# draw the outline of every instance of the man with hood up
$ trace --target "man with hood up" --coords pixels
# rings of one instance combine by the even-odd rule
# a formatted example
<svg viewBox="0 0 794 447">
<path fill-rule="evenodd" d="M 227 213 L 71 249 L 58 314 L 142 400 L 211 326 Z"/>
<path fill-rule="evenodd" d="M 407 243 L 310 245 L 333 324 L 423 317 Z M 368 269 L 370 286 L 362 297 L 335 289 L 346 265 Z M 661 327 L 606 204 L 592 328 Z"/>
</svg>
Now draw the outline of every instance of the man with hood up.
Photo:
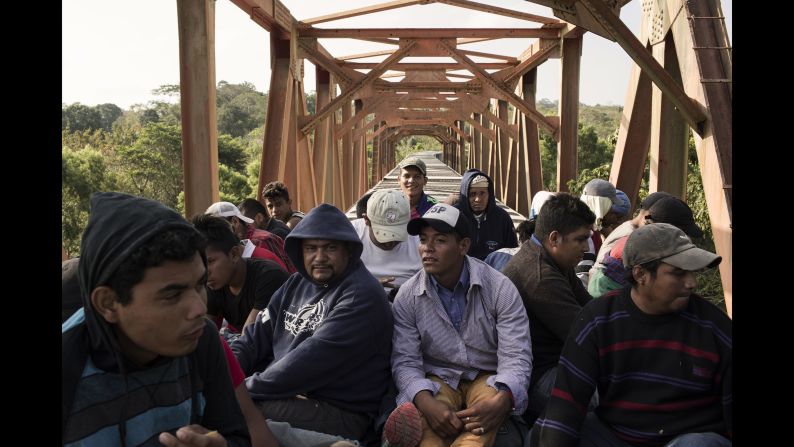
<svg viewBox="0 0 794 447">
<path fill-rule="evenodd" d="M 266 309 L 258 314 L 256 321 L 245 328 L 241 337 L 231 345 L 246 375 L 246 385 L 252 397 L 269 419 L 287 422 L 296 427 L 360 440 L 366 434 L 379 410 L 380 404 L 390 382 L 390 363 L 393 317 L 383 287 L 368 271 L 360 260 L 362 244 L 351 223 L 341 211 L 329 204 L 322 204 L 309 212 L 292 230 L 285 242 L 285 250 L 300 274 L 291 276 L 273 296 Z"/>
<path fill-rule="evenodd" d="M 244 419 L 234 393 L 224 352 L 214 324 L 206 318 L 204 239 L 181 215 L 158 202 L 121 193 L 95 193 L 91 199 L 91 213 L 82 241 L 78 271 L 83 307 L 62 324 L 62 444 L 67 445 L 105 446 L 109 445 L 134 446 L 166 445 L 249 446 L 250 442 Z"/>
<path fill-rule="evenodd" d="M 468 255 L 479 259 L 484 260 L 488 254 L 502 248 L 512 248 L 518 246 L 515 229 L 509 214 L 495 203 L 493 183 L 488 175 L 477 169 L 470 169 L 464 173 L 461 183 L 459 201 L 455 205 L 470 222 L 474 232 Z"/>
</svg>

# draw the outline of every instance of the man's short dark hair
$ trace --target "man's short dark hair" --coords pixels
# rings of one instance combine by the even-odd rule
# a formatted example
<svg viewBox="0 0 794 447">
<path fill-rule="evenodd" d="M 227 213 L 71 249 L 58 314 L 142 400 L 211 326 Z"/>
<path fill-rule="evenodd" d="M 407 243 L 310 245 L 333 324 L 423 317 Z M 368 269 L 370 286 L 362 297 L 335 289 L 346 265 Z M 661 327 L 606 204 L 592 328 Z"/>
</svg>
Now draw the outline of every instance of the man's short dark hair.
<svg viewBox="0 0 794 447">
<path fill-rule="evenodd" d="M 592 226 L 596 219 L 595 215 L 589 208 L 585 202 L 570 194 L 561 192 L 556 194 L 548 199 L 543 205 L 542 212 L 538 215 L 534 233 L 536 234 L 538 239 L 542 241 L 546 240 L 552 231 L 556 231 L 564 236 L 573 232 L 580 228 Z"/>
<path fill-rule="evenodd" d="M 189 228 L 172 228 L 155 235 L 130 254 L 119 266 L 109 279 L 107 285 L 115 291 L 119 302 L 123 305 L 129 304 L 132 298 L 131 290 L 134 286 L 142 281 L 146 270 L 153 267 L 157 267 L 168 261 L 187 262 L 198 252 L 206 267 L 206 256 L 204 252 L 206 241 L 204 236 Z"/>
<path fill-rule="evenodd" d="M 655 261 L 650 261 L 644 264 L 640 264 L 640 266 L 649 272 L 652 278 L 656 278 L 657 271 L 663 260 L 653 260 Z M 633 276 L 632 272 L 633 268 L 627 268 L 624 277 L 629 285 L 633 288 L 636 288 L 638 284 Z"/>
<path fill-rule="evenodd" d="M 362 218 L 366 214 L 368 201 L 370 197 L 375 193 L 373 191 L 363 195 L 356 203 L 356 214 L 357 218 Z"/>
<path fill-rule="evenodd" d="M 245 212 L 243 210 L 251 212 L 254 216 L 258 213 L 260 213 L 266 218 L 270 216 L 265 206 L 260 202 L 255 199 L 251 198 L 246 198 L 237 206 L 245 216 Z M 245 217 L 254 218 L 251 216 L 247 216 Z"/>
<path fill-rule="evenodd" d="M 518 237 L 519 243 L 522 243 L 530 238 L 534 232 L 536 224 L 536 219 L 537 218 L 533 217 L 529 219 L 522 222 L 517 226 L 516 231 L 518 233 Z"/>
<path fill-rule="evenodd" d="M 227 255 L 233 247 L 239 245 L 240 241 L 235 234 L 230 223 L 225 218 L 207 214 L 202 215 L 197 215 L 192 218 L 191 222 L 194 226 L 206 239 L 207 248 L 220 251 Z"/>
<path fill-rule="evenodd" d="M 281 182 L 269 182 L 264 188 L 262 193 L 263 197 L 269 199 L 274 200 L 280 197 L 286 201 L 290 200 L 288 191 L 286 186 Z"/>
</svg>

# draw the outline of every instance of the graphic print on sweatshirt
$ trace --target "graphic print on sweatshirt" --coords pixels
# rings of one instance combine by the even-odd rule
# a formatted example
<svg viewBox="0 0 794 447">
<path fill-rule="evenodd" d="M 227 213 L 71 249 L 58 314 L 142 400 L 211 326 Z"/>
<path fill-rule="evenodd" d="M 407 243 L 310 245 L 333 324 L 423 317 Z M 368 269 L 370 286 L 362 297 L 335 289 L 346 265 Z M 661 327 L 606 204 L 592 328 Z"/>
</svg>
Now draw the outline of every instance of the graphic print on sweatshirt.
<svg viewBox="0 0 794 447">
<path fill-rule="evenodd" d="M 285 310 L 285 329 L 289 331 L 292 335 L 297 337 L 300 334 L 306 332 L 313 332 L 318 325 L 322 322 L 326 311 L 324 301 L 321 300 L 314 304 L 307 304 L 302 306 L 295 314 Z"/>
</svg>

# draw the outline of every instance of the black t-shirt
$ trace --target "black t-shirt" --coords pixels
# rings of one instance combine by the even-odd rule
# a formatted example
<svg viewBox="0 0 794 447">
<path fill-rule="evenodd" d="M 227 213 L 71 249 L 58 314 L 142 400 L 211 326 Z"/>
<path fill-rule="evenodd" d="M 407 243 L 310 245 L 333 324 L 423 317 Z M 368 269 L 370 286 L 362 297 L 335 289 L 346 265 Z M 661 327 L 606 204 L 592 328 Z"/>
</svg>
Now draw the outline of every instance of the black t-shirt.
<svg viewBox="0 0 794 447">
<path fill-rule="evenodd" d="M 285 239 L 291 230 L 286 224 L 279 220 L 274 217 L 271 218 L 266 230 L 278 236 L 283 239 Z"/>
<path fill-rule="evenodd" d="M 238 295 L 232 295 L 228 285 L 218 290 L 207 289 L 208 305 L 208 315 L 221 316 L 238 330 L 242 331 L 245 321 L 253 308 L 261 310 L 266 308 L 272 296 L 290 276 L 275 261 L 249 258 L 245 259 L 247 270 L 244 284 Z"/>
</svg>

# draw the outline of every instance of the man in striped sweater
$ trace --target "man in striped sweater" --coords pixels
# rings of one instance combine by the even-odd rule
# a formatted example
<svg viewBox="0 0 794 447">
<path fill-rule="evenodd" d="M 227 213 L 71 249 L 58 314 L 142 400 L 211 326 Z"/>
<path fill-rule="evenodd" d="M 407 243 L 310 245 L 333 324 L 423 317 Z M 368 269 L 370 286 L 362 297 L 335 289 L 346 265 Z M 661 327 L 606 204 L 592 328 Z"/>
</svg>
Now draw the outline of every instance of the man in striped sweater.
<svg viewBox="0 0 794 447">
<path fill-rule="evenodd" d="M 624 263 L 630 272 L 629 287 L 614 291 L 586 305 L 572 328 L 562 352 L 555 384 L 549 404 L 533 430 L 533 439 L 538 433 L 541 446 L 730 446 L 732 423 L 732 327 L 730 319 L 714 305 L 693 293 L 696 286 L 694 271 L 718 265 L 721 260 L 719 256 L 696 247 L 683 231 L 672 225 L 659 223 L 647 225 L 634 231 L 624 247 Z M 596 387 L 600 397 L 599 405 L 592 414 L 586 412 L 587 403 Z"/>
</svg>

